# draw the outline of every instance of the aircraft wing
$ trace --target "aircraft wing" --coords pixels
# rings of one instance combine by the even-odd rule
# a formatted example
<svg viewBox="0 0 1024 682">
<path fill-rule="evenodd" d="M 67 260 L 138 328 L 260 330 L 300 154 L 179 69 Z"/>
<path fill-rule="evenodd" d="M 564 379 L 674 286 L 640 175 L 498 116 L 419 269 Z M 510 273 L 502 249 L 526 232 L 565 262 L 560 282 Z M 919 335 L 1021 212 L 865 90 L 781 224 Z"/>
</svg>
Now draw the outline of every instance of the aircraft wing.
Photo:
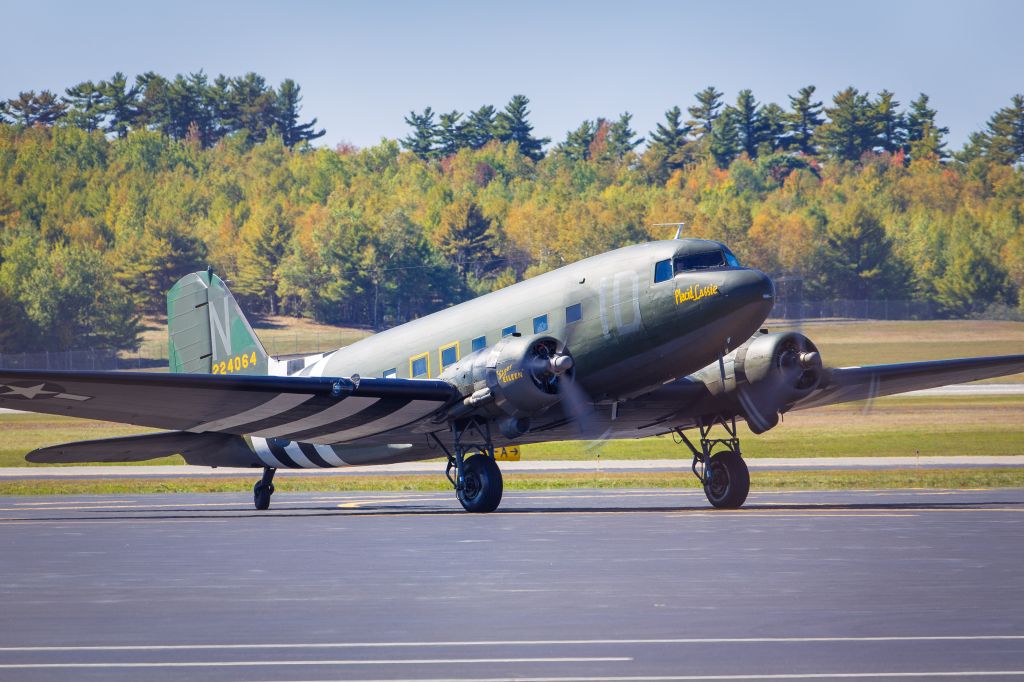
<svg viewBox="0 0 1024 682">
<path fill-rule="evenodd" d="M 884 396 L 1024 372 L 1024 355 L 1008 355 L 905 363 L 829 369 L 820 388 L 801 400 L 796 402 L 792 409 L 803 409 Z"/>
<path fill-rule="evenodd" d="M 345 442 L 392 431 L 428 417 L 457 396 L 454 388 L 444 381 L 376 378 L 282 377 L 227 375 L 15 370 L 0 370 L 0 407 L 21 410 L 133 424 L 196 434 L 213 433 L 257 436 L 318 443 Z"/>
</svg>

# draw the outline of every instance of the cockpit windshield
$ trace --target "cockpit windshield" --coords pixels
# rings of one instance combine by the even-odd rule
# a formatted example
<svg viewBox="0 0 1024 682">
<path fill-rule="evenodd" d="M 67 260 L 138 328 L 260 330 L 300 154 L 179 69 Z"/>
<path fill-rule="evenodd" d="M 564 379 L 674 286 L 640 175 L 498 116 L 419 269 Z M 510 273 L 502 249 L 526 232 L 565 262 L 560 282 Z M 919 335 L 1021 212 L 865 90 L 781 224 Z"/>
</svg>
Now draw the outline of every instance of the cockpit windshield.
<svg viewBox="0 0 1024 682">
<path fill-rule="evenodd" d="M 722 250 L 716 249 L 717 250 L 688 254 L 679 256 L 674 259 L 674 268 L 676 273 L 683 271 L 687 271 L 712 268 L 726 266 L 726 261 L 725 256 Z"/>
<path fill-rule="evenodd" d="M 670 280 L 673 276 L 683 272 L 706 269 L 729 267 L 742 267 L 733 253 L 723 244 L 718 243 L 716 247 L 712 247 L 705 251 L 677 255 L 674 259 L 658 261 L 655 265 L 654 274 L 654 283 Z"/>
</svg>

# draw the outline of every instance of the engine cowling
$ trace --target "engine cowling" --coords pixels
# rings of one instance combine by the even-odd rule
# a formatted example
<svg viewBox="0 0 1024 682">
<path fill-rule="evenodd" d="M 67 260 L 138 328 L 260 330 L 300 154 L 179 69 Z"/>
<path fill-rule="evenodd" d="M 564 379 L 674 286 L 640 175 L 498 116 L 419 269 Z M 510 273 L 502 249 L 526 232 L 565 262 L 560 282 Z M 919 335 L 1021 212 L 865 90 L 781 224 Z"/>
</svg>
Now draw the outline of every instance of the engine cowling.
<svg viewBox="0 0 1024 682">
<path fill-rule="evenodd" d="M 492 346 L 470 354 L 442 372 L 440 378 L 454 385 L 465 399 L 453 409 L 451 416 L 474 413 L 496 418 L 503 434 L 511 438 L 525 433 L 529 428 L 529 418 L 543 412 L 558 402 L 561 383 L 572 379 L 573 358 L 557 339 L 544 335 L 504 337 Z"/>
<path fill-rule="evenodd" d="M 721 368 L 717 362 L 701 371 L 701 375 L 712 394 L 726 397 L 735 402 L 736 411 L 743 415 L 753 433 L 762 433 L 777 425 L 780 413 L 798 400 L 810 394 L 822 381 L 823 371 L 820 353 L 811 340 L 802 334 L 794 332 L 781 333 L 763 333 L 753 337 L 724 358 Z"/>
</svg>

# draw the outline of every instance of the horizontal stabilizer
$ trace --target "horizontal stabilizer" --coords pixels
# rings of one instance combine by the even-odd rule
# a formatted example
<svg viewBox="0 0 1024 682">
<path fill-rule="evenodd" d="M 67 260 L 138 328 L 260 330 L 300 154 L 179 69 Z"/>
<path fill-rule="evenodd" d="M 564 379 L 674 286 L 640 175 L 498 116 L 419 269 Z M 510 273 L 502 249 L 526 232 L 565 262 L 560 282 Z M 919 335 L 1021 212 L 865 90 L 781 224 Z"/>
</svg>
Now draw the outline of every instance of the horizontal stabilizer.
<svg viewBox="0 0 1024 682">
<path fill-rule="evenodd" d="M 182 455 L 188 464 L 207 466 L 229 466 L 234 467 L 263 466 L 242 437 L 219 433 L 204 433 L 198 434 L 179 431 L 168 431 L 105 439 L 82 441 L 52 446 L 35 450 L 26 455 L 26 460 L 33 463 L 47 464 L 115 462 L 140 462 L 178 454 Z"/>
</svg>

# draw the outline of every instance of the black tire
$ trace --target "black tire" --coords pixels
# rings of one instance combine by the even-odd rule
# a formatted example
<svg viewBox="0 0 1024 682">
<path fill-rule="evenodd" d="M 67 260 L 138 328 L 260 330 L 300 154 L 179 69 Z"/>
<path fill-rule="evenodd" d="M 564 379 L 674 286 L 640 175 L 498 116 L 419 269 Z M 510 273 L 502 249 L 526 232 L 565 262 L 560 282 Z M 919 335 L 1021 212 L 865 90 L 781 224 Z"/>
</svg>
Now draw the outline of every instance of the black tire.
<svg viewBox="0 0 1024 682">
<path fill-rule="evenodd" d="M 704 490 L 707 498 L 712 505 L 717 508 L 732 509 L 739 508 L 747 498 L 750 486 L 749 471 L 741 456 L 731 451 L 725 451 L 712 456 L 708 465 Z"/>
<path fill-rule="evenodd" d="M 254 486 L 253 490 L 254 494 L 254 502 L 256 510 L 265 510 L 269 509 L 271 497 L 274 491 L 273 483 L 265 485 L 258 481 Z"/>
<path fill-rule="evenodd" d="M 500 469 L 496 463 L 490 456 L 480 454 L 470 457 L 464 461 L 463 468 L 464 488 L 457 493 L 458 499 L 466 511 L 477 513 L 488 513 L 494 511 L 499 506 L 503 491 L 503 482 Z"/>
</svg>

